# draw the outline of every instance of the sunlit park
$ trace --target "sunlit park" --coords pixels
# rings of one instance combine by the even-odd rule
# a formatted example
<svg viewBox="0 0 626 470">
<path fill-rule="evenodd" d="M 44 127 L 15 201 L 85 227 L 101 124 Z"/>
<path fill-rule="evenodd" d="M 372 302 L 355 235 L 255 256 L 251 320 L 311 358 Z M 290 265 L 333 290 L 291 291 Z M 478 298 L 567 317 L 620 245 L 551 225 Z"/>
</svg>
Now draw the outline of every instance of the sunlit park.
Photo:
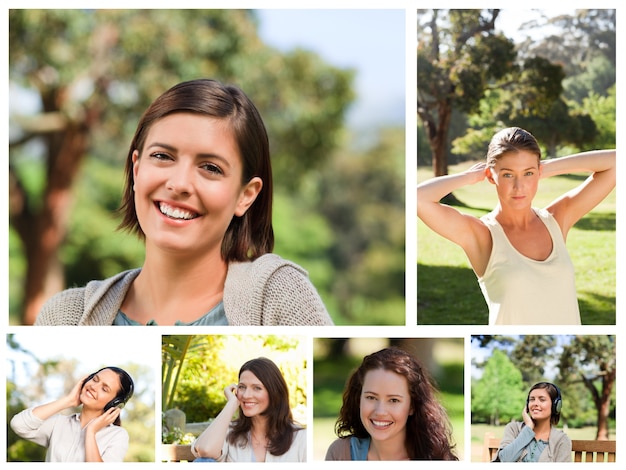
<svg viewBox="0 0 626 470">
<path fill-rule="evenodd" d="M 171 10 L 22 9 L 9 11 L 9 107 L 10 111 L 9 164 L 9 308 L 11 325 L 32 325 L 45 300 L 61 290 L 142 266 L 145 245 L 133 235 L 117 230 L 125 159 L 139 117 L 151 101 L 176 83 L 201 76 L 239 85 L 258 107 L 269 133 L 274 185 L 273 223 L 275 239 L 274 252 L 304 267 L 336 325 L 405 324 L 405 17 L 404 10 Z"/>
<path fill-rule="evenodd" d="M 121 426 L 128 432 L 129 446 L 124 458 L 124 462 L 153 462 L 155 458 L 155 437 L 159 425 L 155 419 L 155 379 L 159 371 L 158 359 L 159 355 L 158 343 L 149 337 L 133 334 L 130 330 L 117 332 L 114 343 L 108 336 L 94 330 L 83 330 L 80 335 L 73 331 L 60 329 L 54 333 L 53 348 L 50 340 L 52 336 L 47 330 L 29 330 L 6 335 L 3 358 L 6 374 L 6 420 L 2 420 L 7 426 L 7 452 L 6 457 L 8 462 L 43 462 L 47 451 L 46 447 L 19 437 L 8 425 L 14 415 L 26 409 L 51 403 L 69 394 L 76 384 L 101 368 L 114 366 L 122 369 L 131 375 L 135 389 L 121 411 Z M 59 415 L 69 415 L 81 412 L 82 406 L 63 409 Z"/>
<path fill-rule="evenodd" d="M 562 404 L 558 429 L 564 431 L 571 440 L 615 440 L 617 427 L 616 402 L 616 359 L 617 341 L 615 335 L 485 335 L 471 337 L 471 417 L 471 461 L 481 461 L 483 457 L 483 446 L 486 432 L 501 440 L 507 423 L 522 420 L 522 410 L 525 405 L 530 387 L 537 383 L 546 381 L 554 384 L 560 389 Z"/>
<path fill-rule="evenodd" d="M 615 10 L 503 10 L 418 10 L 418 122 L 417 183 L 437 176 L 458 174 L 485 158 L 489 141 L 495 132 L 505 127 L 516 126 L 527 130 L 537 138 L 545 160 L 591 150 L 616 149 Z M 417 324 L 488 324 L 488 311 L 475 274 L 461 248 L 438 235 L 417 219 Z M 567 246 L 574 268 L 577 297 L 582 324 L 615 325 L 616 318 L 616 193 L 614 189 L 606 198 L 574 225 L 567 235 Z M 494 186 L 485 181 L 453 191 L 442 201 L 469 215 L 480 217 L 492 211 L 498 202 Z M 540 180 L 533 206 L 542 207 L 581 184 L 589 174 L 575 173 Z"/>
<path fill-rule="evenodd" d="M 267 358 L 277 366 L 288 388 L 289 404 L 293 419 L 299 426 L 308 427 L 308 387 L 307 341 L 303 336 L 291 335 L 163 335 L 162 340 L 162 393 L 161 397 L 162 427 L 161 445 L 187 446 L 203 432 L 224 407 L 226 403 L 225 389 L 232 384 L 239 384 L 239 369 L 248 361 L 260 358 Z M 257 377 L 264 384 L 268 377 Z"/>
</svg>

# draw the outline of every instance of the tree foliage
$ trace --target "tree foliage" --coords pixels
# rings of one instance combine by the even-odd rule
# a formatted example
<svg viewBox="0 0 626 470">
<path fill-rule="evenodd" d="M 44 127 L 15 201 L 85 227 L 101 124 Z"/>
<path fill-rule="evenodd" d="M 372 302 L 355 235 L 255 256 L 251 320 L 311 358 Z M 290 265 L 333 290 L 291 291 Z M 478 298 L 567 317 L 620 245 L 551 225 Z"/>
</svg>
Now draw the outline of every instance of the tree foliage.
<svg viewBox="0 0 626 470">
<path fill-rule="evenodd" d="M 435 176 L 447 174 L 447 163 L 448 133 L 453 110 L 459 110 L 465 113 L 475 111 L 490 82 L 502 78 L 513 67 L 515 56 L 513 42 L 502 35 L 495 33 L 495 22 L 499 13 L 499 9 L 483 10 L 418 10 L 417 87 L 417 113 L 426 130 L 432 153 L 433 168 Z"/>
<path fill-rule="evenodd" d="M 584 150 L 591 146 L 598 148 L 612 148 L 616 145 L 610 137 L 612 126 L 605 121 L 615 121 L 615 113 L 600 117 L 581 104 L 588 98 L 600 96 L 608 98 L 615 81 L 615 10 L 576 10 L 576 14 L 546 17 L 523 26 L 522 30 L 539 30 L 551 26 L 559 32 L 534 39 L 529 37 L 517 45 L 494 31 L 498 10 L 464 10 L 458 14 L 455 10 L 425 10 L 418 13 L 418 67 L 418 116 L 429 138 L 434 175 L 447 174 L 447 153 L 453 152 L 458 158 L 473 159 L 482 158 L 492 134 L 503 127 L 515 125 L 529 129 L 546 149 L 549 156 L 558 156 L 560 147 L 572 152 Z M 458 112 L 456 120 L 468 119 L 464 127 L 452 133 L 450 129 L 455 125 L 450 109 Z M 473 101 L 465 101 L 467 86 L 473 86 Z M 480 31 L 478 39 L 467 40 L 471 32 Z M 473 51 L 464 57 L 458 50 Z M 493 45 L 486 47 L 487 41 L 493 41 Z"/>
<path fill-rule="evenodd" d="M 302 410 L 307 401 L 306 371 L 307 365 L 306 357 L 301 349 L 301 338 L 296 336 L 252 335 L 164 335 L 162 339 L 162 356 L 163 368 L 162 375 L 163 411 L 176 408 L 184 412 L 188 423 L 202 423 L 214 418 L 222 409 L 226 402 L 224 391 L 225 387 L 238 381 L 238 372 L 243 363 L 254 358 L 264 356 L 274 361 L 281 371 L 287 383 L 289 390 L 291 409 L 297 411 L 297 416 L 303 416 Z"/>
<path fill-rule="evenodd" d="M 59 248 L 66 238 L 68 216 L 73 200 L 72 189 L 87 154 L 121 164 L 127 152 L 126 148 L 140 114 L 152 100 L 175 83 L 200 76 L 214 78 L 241 86 L 256 103 L 265 119 L 270 134 L 276 180 L 293 189 L 312 170 L 325 164 L 342 134 L 344 114 L 353 97 L 352 87 L 353 72 L 330 66 L 314 54 L 301 50 L 283 54 L 263 44 L 258 38 L 256 16 L 252 10 L 11 10 L 9 16 L 9 76 L 11 85 L 38 95 L 40 108 L 33 114 L 15 113 L 11 121 L 10 162 L 10 222 L 21 242 L 26 260 L 23 324 L 32 323 L 43 301 L 64 286 L 63 266 L 59 259 Z M 41 176 L 33 183 L 25 175 L 33 172 Z"/>
<path fill-rule="evenodd" d="M 521 372 L 502 350 L 495 349 L 485 364 L 481 379 L 472 385 L 472 410 L 473 420 L 478 421 L 480 416 L 488 417 L 489 423 L 497 425 L 509 421 L 514 417 L 520 416 L 522 407 L 525 400 L 524 384 Z"/>
<path fill-rule="evenodd" d="M 582 383 L 590 397 L 596 411 L 596 417 L 598 425 L 597 439 L 608 439 L 610 413 L 616 379 L 616 337 L 611 335 L 601 336 L 582 335 L 574 337 L 571 343 L 565 346 L 560 358 L 560 376 L 565 383 Z"/>
<path fill-rule="evenodd" d="M 484 363 L 474 363 L 476 367 L 482 370 L 481 378 L 472 386 L 472 422 L 483 422 L 488 419 L 493 422 L 495 415 L 502 420 L 521 419 L 521 408 L 532 385 L 540 381 L 550 381 L 559 384 L 563 398 L 562 422 L 571 427 L 577 427 L 593 424 L 597 425 L 597 439 L 609 439 L 610 420 L 615 411 L 616 347 L 614 335 L 553 336 L 530 335 L 515 337 L 487 336 L 471 338 L 482 349 L 492 350 L 491 354 Z M 509 415 L 500 404 L 498 395 L 503 395 L 516 400 L 514 408 Z"/>
</svg>

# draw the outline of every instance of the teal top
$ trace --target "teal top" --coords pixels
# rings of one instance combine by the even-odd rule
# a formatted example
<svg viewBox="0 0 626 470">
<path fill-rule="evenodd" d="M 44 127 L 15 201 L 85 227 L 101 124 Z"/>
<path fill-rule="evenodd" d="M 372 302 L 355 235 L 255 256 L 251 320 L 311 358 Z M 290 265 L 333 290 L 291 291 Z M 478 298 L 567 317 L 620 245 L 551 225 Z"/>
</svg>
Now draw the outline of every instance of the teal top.
<svg viewBox="0 0 626 470">
<path fill-rule="evenodd" d="M 190 322 L 184 322 L 177 320 L 175 323 L 176 326 L 213 326 L 228 325 L 228 321 L 226 317 L 223 302 L 221 302 L 204 315 Z M 119 310 L 113 321 L 113 325 L 118 326 L 137 326 L 142 324 L 131 319 L 120 310 Z M 150 320 L 145 324 L 148 326 L 158 326 L 155 320 Z"/>
<path fill-rule="evenodd" d="M 350 452 L 352 461 L 367 461 L 367 456 L 369 449 L 371 439 L 369 437 L 363 438 L 359 438 L 351 435 L 350 442 Z"/>
</svg>

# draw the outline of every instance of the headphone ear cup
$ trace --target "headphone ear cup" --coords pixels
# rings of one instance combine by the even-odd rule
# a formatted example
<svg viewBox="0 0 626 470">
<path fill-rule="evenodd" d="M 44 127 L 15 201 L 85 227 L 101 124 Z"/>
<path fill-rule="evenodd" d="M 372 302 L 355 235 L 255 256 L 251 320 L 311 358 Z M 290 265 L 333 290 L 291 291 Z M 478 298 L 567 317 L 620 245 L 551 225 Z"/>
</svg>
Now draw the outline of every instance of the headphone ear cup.
<svg viewBox="0 0 626 470">
<path fill-rule="evenodd" d="M 562 401 L 560 397 L 557 397 L 554 402 L 553 405 L 553 414 L 560 414 L 562 406 Z"/>
<path fill-rule="evenodd" d="M 116 397 L 118 398 L 115 398 L 105 405 L 104 410 L 105 412 L 111 408 L 115 407 L 119 407 L 124 405 L 124 401 L 122 398 Z"/>
</svg>

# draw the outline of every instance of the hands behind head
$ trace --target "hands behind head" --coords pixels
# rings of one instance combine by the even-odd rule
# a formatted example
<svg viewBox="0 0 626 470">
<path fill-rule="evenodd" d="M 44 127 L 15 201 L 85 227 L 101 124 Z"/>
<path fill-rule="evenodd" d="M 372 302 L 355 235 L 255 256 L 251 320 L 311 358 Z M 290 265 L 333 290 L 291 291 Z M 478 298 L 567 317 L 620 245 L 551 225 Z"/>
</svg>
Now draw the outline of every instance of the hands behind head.
<svg viewBox="0 0 626 470">
<path fill-rule="evenodd" d="M 471 175 L 474 179 L 472 184 L 480 182 L 484 180 L 487 176 L 487 172 L 488 168 L 485 162 L 479 162 L 470 167 L 465 173 Z"/>
</svg>

